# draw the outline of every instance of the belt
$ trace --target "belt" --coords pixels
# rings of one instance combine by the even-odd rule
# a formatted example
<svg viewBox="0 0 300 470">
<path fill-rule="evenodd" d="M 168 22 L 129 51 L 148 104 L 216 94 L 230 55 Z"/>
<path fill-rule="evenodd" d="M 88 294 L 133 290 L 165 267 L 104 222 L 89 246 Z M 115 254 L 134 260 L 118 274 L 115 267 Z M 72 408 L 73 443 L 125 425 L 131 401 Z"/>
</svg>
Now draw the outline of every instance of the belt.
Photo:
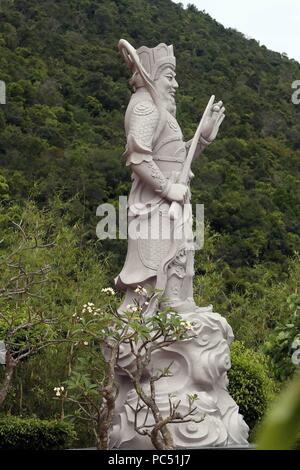
<svg viewBox="0 0 300 470">
<path fill-rule="evenodd" d="M 159 161 L 176 162 L 182 163 L 184 162 L 186 157 L 185 155 L 182 157 L 167 156 L 163 155 L 153 155 L 153 160 L 155 161 Z"/>
</svg>

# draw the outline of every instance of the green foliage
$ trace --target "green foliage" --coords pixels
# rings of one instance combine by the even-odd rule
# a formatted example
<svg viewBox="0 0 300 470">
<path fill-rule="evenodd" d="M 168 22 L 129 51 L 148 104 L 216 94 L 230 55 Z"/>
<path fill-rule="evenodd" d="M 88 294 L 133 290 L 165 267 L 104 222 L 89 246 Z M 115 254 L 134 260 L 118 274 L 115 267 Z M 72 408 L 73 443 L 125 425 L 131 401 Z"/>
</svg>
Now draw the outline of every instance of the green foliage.
<svg viewBox="0 0 300 470">
<path fill-rule="evenodd" d="M 220 257 L 216 259 L 222 235 L 213 232 L 210 227 L 206 227 L 204 248 L 196 253 L 195 264 L 196 276 L 194 282 L 195 297 L 199 305 L 213 304 L 215 309 L 227 319 L 235 332 L 235 336 L 247 346 L 256 350 L 261 349 L 265 352 L 269 348 L 265 347 L 273 336 L 276 326 L 288 323 L 293 323 L 287 301 L 297 291 L 300 281 L 300 261 L 297 253 L 291 258 L 285 258 L 285 270 L 275 263 L 260 263 L 252 267 L 239 268 L 234 270 Z"/>
<path fill-rule="evenodd" d="M 68 423 L 54 420 L 48 421 L 35 418 L 21 418 L 13 416 L 5 416 L 0 418 L 0 450 L 55 450 L 66 449 L 73 445 L 76 438 L 76 434 L 72 425 Z"/>
<path fill-rule="evenodd" d="M 6 180 L 4 176 L 3 176 L 0 171 L 0 202 L 8 198 L 8 194 L 9 188 Z"/>
<path fill-rule="evenodd" d="M 49 349 L 41 351 L 40 354 L 30 357 L 18 366 L 14 375 L 13 383 L 4 404 L 4 411 L 11 414 L 26 417 L 35 416 L 43 420 L 52 419 L 60 420 L 62 416 L 62 407 L 60 401 L 55 399 L 54 387 L 62 385 L 69 373 L 69 366 L 70 346 L 68 343 L 54 346 Z M 88 428 L 85 422 L 75 421 L 74 425 L 78 438 L 75 445 L 82 448 L 94 446 L 94 437 Z M 73 422 L 70 416 L 74 416 L 76 409 L 72 403 L 66 402 L 63 405 L 63 410 L 67 422 Z M 0 369 L 0 378 L 2 375 L 2 369 Z"/>
<path fill-rule="evenodd" d="M 270 377 L 270 367 L 265 357 L 261 354 L 246 348 L 241 342 L 235 341 L 232 346 L 231 353 L 232 367 L 228 373 L 229 381 L 229 392 L 240 408 L 240 412 L 243 416 L 250 429 L 253 429 L 261 419 L 270 403 L 273 400 L 276 389 L 275 383 Z"/>
<path fill-rule="evenodd" d="M 107 298 L 100 290 L 108 285 L 107 279 L 108 261 L 107 255 L 102 255 L 101 245 L 97 242 L 82 249 L 84 234 L 83 224 L 69 225 L 70 218 L 69 209 L 71 201 L 66 204 L 55 198 L 48 210 L 38 209 L 34 203 L 30 202 L 21 207 L 13 205 L 0 207 L 1 242 L 0 247 L 0 313 L 5 313 L 16 328 L 30 315 L 31 319 L 46 318 L 54 321 L 46 327 L 39 324 L 29 331 L 25 329 L 18 330 L 16 341 L 21 346 L 36 345 L 41 338 L 54 339 L 59 332 L 59 338 L 65 340 L 64 344 L 54 345 L 47 351 L 42 351 L 37 357 L 30 357 L 16 368 L 12 385 L 4 405 L 4 410 L 16 414 L 37 416 L 44 419 L 61 416 L 61 406 L 54 399 L 53 389 L 64 381 L 69 373 L 70 344 L 68 338 L 75 315 L 80 315 L 83 305 L 93 299 L 103 309 L 107 307 Z M 30 286 L 30 295 L 26 294 L 2 296 L 3 292 L 14 287 L 10 280 L 17 275 L 15 266 L 22 268 L 21 272 L 35 272 L 47 266 L 45 282 Z M 75 423 L 81 446 L 93 446 L 93 438 L 83 424 Z M 67 403 L 65 407 L 65 415 L 74 415 L 74 405 Z M 8 333 L 9 326 L 0 318 L 0 327 Z M 22 231 L 14 224 L 19 224 L 22 218 Z M 0 373 L 0 380 L 4 379 L 2 367 Z M 82 341 L 78 348 L 86 349 Z M 36 243 L 40 248 L 31 249 Z M 21 278 L 19 288 L 24 284 Z"/>
<path fill-rule="evenodd" d="M 269 410 L 260 427 L 257 434 L 257 448 L 260 450 L 285 450 L 295 448 L 299 448 L 300 424 L 300 374 L 297 374 L 294 379 L 283 391 L 276 401 Z"/>
<path fill-rule="evenodd" d="M 34 351 L 42 347 L 48 342 L 56 340 L 58 336 L 58 328 L 54 329 L 53 325 L 49 324 L 49 320 L 44 318 L 29 311 L 22 311 L 21 307 L 18 311 L 6 311 L 5 316 L 2 313 L 0 321 L 0 337 L 5 341 L 6 347 L 14 357 L 16 357 L 23 354 L 30 349 Z"/>
<path fill-rule="evenodd" d="M 289 317 L 284 323 L 280 323 L 275 329 L 274 333 L 269 338 L 264 345 L 264 352 L 271 357 L 274 365 L 274 374 L 279 381 L 283 381 L 291 377 L 295 371 L 298 363 L 299 365 L 300 337 L 300 296 L 297 289 L 296 293 L 290 295 L 287 299 L 287 308 L 292 312 Z"/>
<path fill-rule="evenodd" d="M 44 282 L 32 283 L 28 286 L 22 276 L 19 281 L 20 295 L 5 295 L 1 292 L 0 300 L 1 310 L 15 312 L 18 317 L 22 317 L 24 310 L 33 309 L 41 314 L 60 318 L 62 327 L 66 321 L 66 329 L 75 311 L 80 311 L 83 304 L 89 301 L 91 296 L 98 301 L 100 307 L 105 304 L 105 299 L 99 294 L 102 286 L 106 286 L 106 277 L 105 270 L 108 265 L 108 257 L 102 255 L 100 244 L 91 245 L 83 252 L 81 248 L 84 235 L 82 225 L 76 224 L 70 227 L 67 211 L 68 207 L 57 200 L 53 200 L 51 210 L 39 210 L 34 203 L 27 203 L 22 209 L 22 223 L 20 227 L 15 224 L 20 224 L 21 216 L 20 211 L 11 206 L 8 211 L 0 208 L 0 219 L 2 242 L 0 249 L 1 288 L 8 293 L 14 286 L 11 281 L 19 271 L 31 274 L 42 270 L 45 274 Z M 103 270 L 99 267 L 100 259 Z M 26 289 L 21 289 L 25 285 Z"/>
</svg>

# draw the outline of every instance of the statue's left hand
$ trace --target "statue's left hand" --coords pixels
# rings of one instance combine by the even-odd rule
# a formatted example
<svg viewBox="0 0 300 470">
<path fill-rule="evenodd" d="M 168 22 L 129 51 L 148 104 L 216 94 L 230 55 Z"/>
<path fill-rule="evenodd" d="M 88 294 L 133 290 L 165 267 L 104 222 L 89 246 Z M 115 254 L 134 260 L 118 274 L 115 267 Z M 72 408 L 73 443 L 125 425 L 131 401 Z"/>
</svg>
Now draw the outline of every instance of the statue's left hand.
<svg viewBox="0 0 300 470">
<path fill-rule="evenodd" d="M 222 101 L 213 104 L 210 111 L 205 119 L 203 125 L 203 129 L 201 135 L 206 141 L 211 142 L 215 139 L 218 133 L 219 128 L 225 117 L 225 108 Z"/>
</svg>

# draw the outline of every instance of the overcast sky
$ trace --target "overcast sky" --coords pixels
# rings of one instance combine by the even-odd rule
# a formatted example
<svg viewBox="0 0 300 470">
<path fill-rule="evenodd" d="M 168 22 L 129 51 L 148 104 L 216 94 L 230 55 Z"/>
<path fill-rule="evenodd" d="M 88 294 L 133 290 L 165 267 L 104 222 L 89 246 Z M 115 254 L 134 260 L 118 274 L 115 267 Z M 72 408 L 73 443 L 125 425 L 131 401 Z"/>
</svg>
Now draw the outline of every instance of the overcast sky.
<svg viewBox="0 0 300 470">
<path fill-rule="evenodd" d="M 231 27 L 236 29 L 243 33 L 247 36 L 255 39 L 270 49 L 281 53 L 286 52 L 289 57 L 300 61 L 300 0 L 252 0 L 248 1 L 228 0 L 172 0 L 176 3 L 181 3 L 185 6 L 190 3 L 194 4 L 200 11 L 205 10 L 211 16 L 226 27 Z"/>
</svg>

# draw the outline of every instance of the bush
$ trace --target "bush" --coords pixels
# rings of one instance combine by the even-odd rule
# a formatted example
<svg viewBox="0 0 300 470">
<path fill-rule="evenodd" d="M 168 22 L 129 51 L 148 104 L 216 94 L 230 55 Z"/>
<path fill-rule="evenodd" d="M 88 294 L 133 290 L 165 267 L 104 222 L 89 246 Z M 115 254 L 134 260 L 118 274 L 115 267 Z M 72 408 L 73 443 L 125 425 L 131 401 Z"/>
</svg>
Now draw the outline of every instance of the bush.
<svg viewBox="0 0 300 470">
<path fill-rule="evenodd" d="M 300 346 L 300 294 L 294 293 L 287 298 L 287 305 L 292 312 L 285 322 L 281 322 L 275 329 L 273 333 L 265 343 L 263 352 L 270 357 L 274 366 L 274 374 L 277 380 L 283 382 L 291 378 L 296 370 L 296 364 L 298 361 L 298 353 Z M 297 355 L 293 361 L 293 354 Z"/>
<path fill-rule="evenodd" d="M 72 425 L 68 423 L 56 420 L 42 420 L 35 418 L 21 418 L 13 416 L 5 416 L 0 418 L 0 449 L 29 450 L 57 450 L 69 448 L 76 438 L 76 434 Z"/>
<path fill-rule="evenodd" d="M 229 392 L 240 408 L 240 411 L 251 430 L 259 422 L 275 395 L 276 389 L 275 383 L 270 377 L 270 373 L 268 363 L 266 357 L 262 354 L 246 348 L 243 343 L 236 341 L 232 344 L 231 353 L 232 367 L 228 374 L 229 380 Z"/>
</svg>

